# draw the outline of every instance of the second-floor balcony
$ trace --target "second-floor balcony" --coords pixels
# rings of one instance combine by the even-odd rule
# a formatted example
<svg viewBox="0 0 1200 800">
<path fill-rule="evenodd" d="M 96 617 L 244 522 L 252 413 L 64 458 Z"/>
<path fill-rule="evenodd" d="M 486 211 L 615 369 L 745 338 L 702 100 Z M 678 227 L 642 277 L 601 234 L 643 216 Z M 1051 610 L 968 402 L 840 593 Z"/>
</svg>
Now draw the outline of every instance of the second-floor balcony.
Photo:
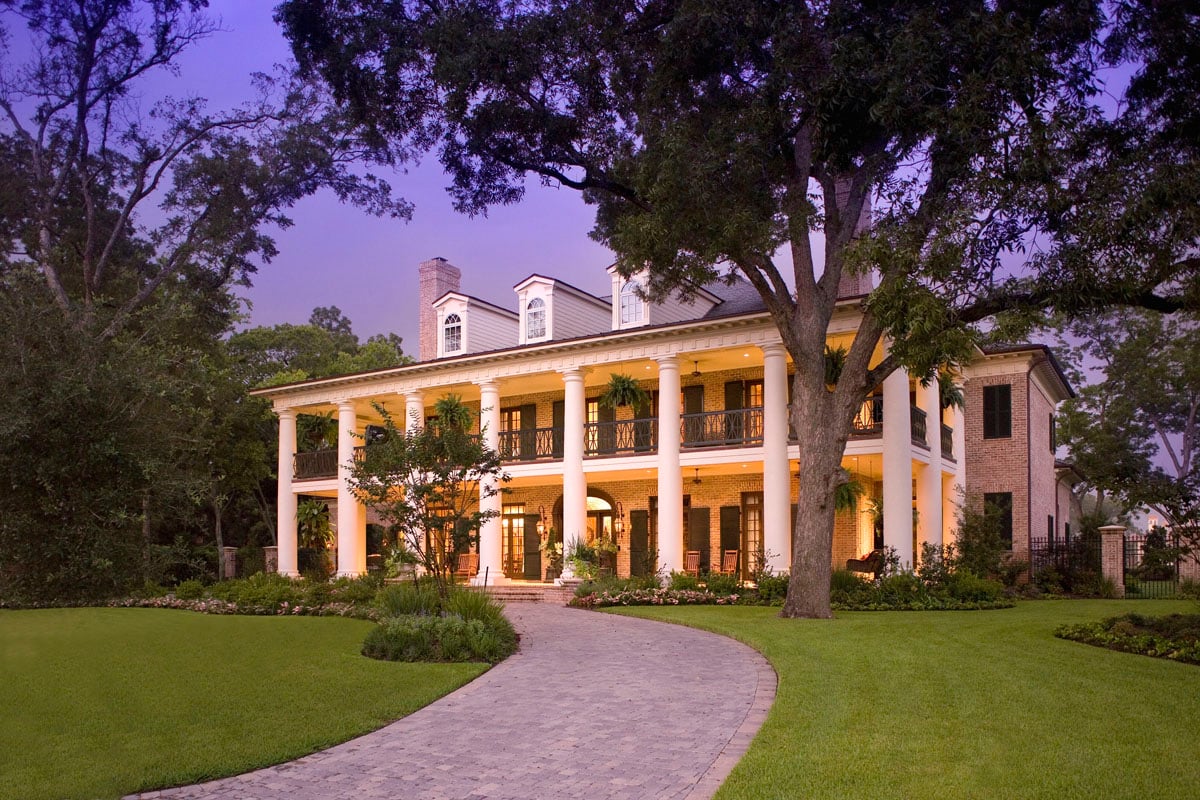
<svg viewBox="0 0 1200 800">
<path fill-rule="evenodd" d="M 758 407 L 685 414 L 680 417 L 680 440 L 682 449 L 742 447 L 762 445 L 764 431 L 763 410 Z M 654 418 L 635 419 L 586 423 L 584 427 L 584 457 L 589 458 L 657 453 L 659 434 L 658 420 Z M 503 462 L 522 463 L 562 460 L 564 453 L 565 429 L 561 427 L 540 427 L 499 432 L 498 449 Z M 331 479 L 337 476 L 337 448 L 294 454 L 294 480 Z M 882 397 L 868 397 L 854 419 L 852 435 L 856 438 L 881 437 L 884 423 Z M 910 418 L 912 442 L 928 448 L 926 413 L 912 406 Z M 952 429 L 944 424 L 940 426 L 943 455 L 952 459 Z M 797 437 L 793 433 L 789 437 L 794 443 Z"/>
</svg>

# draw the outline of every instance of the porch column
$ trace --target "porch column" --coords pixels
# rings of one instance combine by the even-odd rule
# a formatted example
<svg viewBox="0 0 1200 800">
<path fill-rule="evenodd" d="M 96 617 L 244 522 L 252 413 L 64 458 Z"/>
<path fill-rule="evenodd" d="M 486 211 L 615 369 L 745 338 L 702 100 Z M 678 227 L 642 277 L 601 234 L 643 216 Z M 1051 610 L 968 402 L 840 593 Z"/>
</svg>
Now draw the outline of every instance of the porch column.
<svg viewBox="0 0 1200 800">
<path fill-rule="evenodd" d="M 659 404 L 657 470 L 657 490 L 658 494 L 657 527 L 658 567 L 669 572 L 683 570 L 683 486 L 680 458 L 681 433 L 680 422 L 681 387 L 678 357 L 666 356 L 656 359 L 659 369 Z"/>
<path fill-rule="evenodd" d="M 939 546 L 942 542 L 942 482 L 941 459 L 941 423 L 940 394 L 938 382 L 934 379 L 926 386 L 917 385 L 917 404 L 926 413 L 927 427 L 927 440 L 929 447 L 929 463 L 918 475 L 917 495 L 919 540 Z"/>
<path fill-rule="evenodd" d="M 955 509 L 948 526 L 952 533 L 952 538 L 957 536 L 957 518 L 958 507 L 965 502 L 966 484 L 965 417 L 963 408 L 955 406 L 952 410 L 952 423 L 953 453 L 956 460 L 951 501 Z"/>
<path fill-rule="evenodd" d="M 299 577 L 298 565 L 297 498 L 293 491 L 294 459 L 296 448 L 296 413 L 291 409 L 282 409 L 278 411 L 279 431 L 277 498 L 277 519 L 278 573 L 291 577 Z"/>
<path fill-rule="evenodd" d="M 792 558 L 790 516 L 790 475 L 788 455 L 788 420 L 786 350 L 781 343 L 761 345 L 764 361 L 763 459 L 764 548 L 768 555 L 767 566 L 776 573 L 789 570 Z"/>
<path fill-rule="evenodd" d="M 343 403 L 338 406 L 338 435 L 337 454 L 338 460 L 337 475 L 338 479 L 337 496 L 337 576 L 352 576 L 364 574 L 366 570 L 365 535 L 365 524 L 360 527 L 359 502 L 350 488 L 351 468 L 354 459 L 357 427 L 357 417 L 354 403 Z"/>
<path fill-rule="evenodd" d="M 883 385 L 883 477 L 884 546 L 895 548 L 902 565 L 913 566 L 911 424 L 908 373 L 899 367 L 885 379 Z"/>
<path fill-rule="evenodd" d="M 492 513 L 491 517 L 482 522 L 479 537 L 479 570 L 473 581 L 475 585 L 483 585 L 485 580 L 491 585 L 506 583 L 502 565 L 502 548 L 501 499 L 497 480 L 493 477 L 487 477 L 480 482 L 479 508 L 482 513 Z M 483 443 L 494 452 L 498 449 L 500 420 L 500 399 L 498 385 L 490 380 L 478 384 L 481 393 L 480 428 Z"/>
<path fill-rule="evenodd" d="M 565 554 L 574 541 L 586 538 L 587 516 L 587 486 L 583 463 L 584 447 L 584 429 L 586 418 L 584 374 L 579 367 L 562 370 L 564 385 L 564 417 L 562 473 L 563 477 L 563 529 L 561 533 Z M 566 580 L 575 577 L 572 566 L 564 556 L 562 576 Z"/>
<path fill-rule="evenodd" d="M 425 423 L 424 416 L 424 394 L 418 390 L 405 394 L 405 417 L 403 429 L 407 431 L 415 431 L 423 429 Z"/>
</svg>

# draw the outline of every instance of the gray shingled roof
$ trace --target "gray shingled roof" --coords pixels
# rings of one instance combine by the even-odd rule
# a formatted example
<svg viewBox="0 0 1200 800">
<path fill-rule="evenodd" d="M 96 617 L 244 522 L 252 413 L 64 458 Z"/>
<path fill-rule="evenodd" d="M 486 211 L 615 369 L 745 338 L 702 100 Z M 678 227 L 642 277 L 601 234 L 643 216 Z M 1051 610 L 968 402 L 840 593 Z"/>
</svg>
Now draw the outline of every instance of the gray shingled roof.
<svg viewBox="0 0 1200 800">
<path fill-rule="evenodd" d="M 703 288 L 719 298 L 723 301 L 711 309 L 701 318 L 711 319 L 765 311 L 765 306 L 757 290 L 746 279 L 736 276 L 731 284 L 722 279 L 708 283 Z"/>
</svg>

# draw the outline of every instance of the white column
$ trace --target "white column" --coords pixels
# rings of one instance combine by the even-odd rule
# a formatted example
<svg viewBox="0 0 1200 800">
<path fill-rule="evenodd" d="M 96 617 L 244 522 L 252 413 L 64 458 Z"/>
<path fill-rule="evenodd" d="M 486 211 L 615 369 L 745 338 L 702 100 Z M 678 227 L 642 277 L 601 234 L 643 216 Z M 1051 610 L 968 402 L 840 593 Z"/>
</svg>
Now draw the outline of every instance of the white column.
<svg viewBox="0 0 1200 800">
<path fill-rule="evenodd" d="M 584 447 L 584 429 L 586 418 L 584 376 L 583 371 L 577 368 L 562 370 L 564 385 L 563 471 L 563 529 L 561 533 L 565 554 L 575 540 L 586 539 L 587 512 L 586 508 L 587 486 L 583 463 Z M 562 578 L 566 579 L 575 577 L 570 563 L 564 558 Z"/>
<path fill-rule="evenodd" d="M 683 570 L 683 484 L 680 463 L 680 448 L 681 440 L 680 417 L 681 389 L 678 359 L 674 355 L 657 359 L 659 374 L 659 398 L 657 476 L 657 489 L 658 495 L 657 524 L 658 566 L 668 572 Z"/>
<path fill-rule="evenodd" d="M 498 481 L 492 476 L 481 481 L 479 502 L 480 512 L 493 514 L 481 524 L 479 542 L 479 570 L 473 581 L 476 585 L 494 585 L 507 583 L 502 566 L 502 521 L 500 516 L 502 504 L 502 499 L 498 491 Z M 486 381 L 479 384 L 481 395 L 480 426 L 483 443 L 493 451 L 498 450 L 500 419 L 500 404 L 499 387 L 495 382 Z"/>
<path fill-rule="evenodd" d="M 939 383 L 935 379 L 926 386 L 917 385 L 917 404 L 926 413 L 927 431 L 927 440 L 929 447 L 929 464 L 919 471 L 917 489 L 918 525 L 920 541 L 938 545 L 942 544 L 942 482 L 941 459 L 941 418 Z"/>
<path fill-rule="evenodd" d="M 895 548 L 901 564 L 913 566 L 912 497 L 911 421 L 908 374 L 905 370 L 898 368 L 887 377 L 883 384 L 883 486 L 884 540 L 885 546 Z"/>
<path fill-rule="evenodd" d="M 776 573 L 789 570 L 792 558 L 790 516 L 790 475 L 788 456 L 788 429 L 786 348 L 781 344 L 761 345 L 764 360 L 763 461 L 764 548 L 769 555 L 767 566 Z"/>
<path fill-rule="evenodd" d="M 964 503 L 967 483 L 967 468 L 965 446 L 965 419 L 964 410 L 960 407 L 954 407 L 952 411 L 953 447 L 953 454 L 956 461 L 951 502 L 955 505 L 955 512 L 957 515 L 958 505 Z M 952 522 L 951 529 L 957 531 L 956 525 Z"/>
<path fill-rule="evenodd" d="M 357 422 L 355 407 L 352 403 L 343 403 L 338 406 L 338 432 L 337 543 L 337 576 L 356 576 L 365 571 L 365 526 L 360 528 L 359 504 L 351 489 L 350 480 L 356 442 Z M 360 571 L 359 564 L 364 565 Z"/>
<path fill-rule="evenodd" d="M 416 431 L 424 428 L 424 394 L 419 391 L 410 392 L 405 395 L 405 417 L 403 429 L 407 431 Z"/>
<path fill-rule="evenodd" d="M 293 491 L 294 459 L 296 448 L 296 413 L 290 409 L 283 409 L 278 412 L 279 420 L 279 431 L 277 499 L 277 522 L 278 570 L 279 574 L 295 577 L 299 576 L 298 565 L 297 498 Z"/>
</svg>

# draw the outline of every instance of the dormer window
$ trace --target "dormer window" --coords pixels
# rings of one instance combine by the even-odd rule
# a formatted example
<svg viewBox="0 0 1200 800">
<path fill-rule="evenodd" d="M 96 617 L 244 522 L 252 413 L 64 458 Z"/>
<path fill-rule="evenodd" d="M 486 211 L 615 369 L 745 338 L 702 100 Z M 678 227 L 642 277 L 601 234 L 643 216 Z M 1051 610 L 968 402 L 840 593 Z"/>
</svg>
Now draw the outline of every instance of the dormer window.
<svg viewBox="0 0 1200 800">
<path fill-rule="evenodd" d="M 645 303 L 639 294 L 639 284 L 635 281 L 631 280 L 624 283 L 620 291 L 619 303 L 620 309 L 620 323 L 621 327 L 640 325 L 645 322 Z"/>
<path fill-rule="evenodd" d="M 462 321 L 458 314 L 450 314 L 444 318 L 443 327 L 443 351 L 445 354 L 458 353 L 462 348 Z"/>
<path fill-rule="evenodd" d="M 526 305 L 526 340 L 543 338 L 546 334 L 546 310 L 545 301 L 541 298 L 534 298 Z"/>
</svg>

